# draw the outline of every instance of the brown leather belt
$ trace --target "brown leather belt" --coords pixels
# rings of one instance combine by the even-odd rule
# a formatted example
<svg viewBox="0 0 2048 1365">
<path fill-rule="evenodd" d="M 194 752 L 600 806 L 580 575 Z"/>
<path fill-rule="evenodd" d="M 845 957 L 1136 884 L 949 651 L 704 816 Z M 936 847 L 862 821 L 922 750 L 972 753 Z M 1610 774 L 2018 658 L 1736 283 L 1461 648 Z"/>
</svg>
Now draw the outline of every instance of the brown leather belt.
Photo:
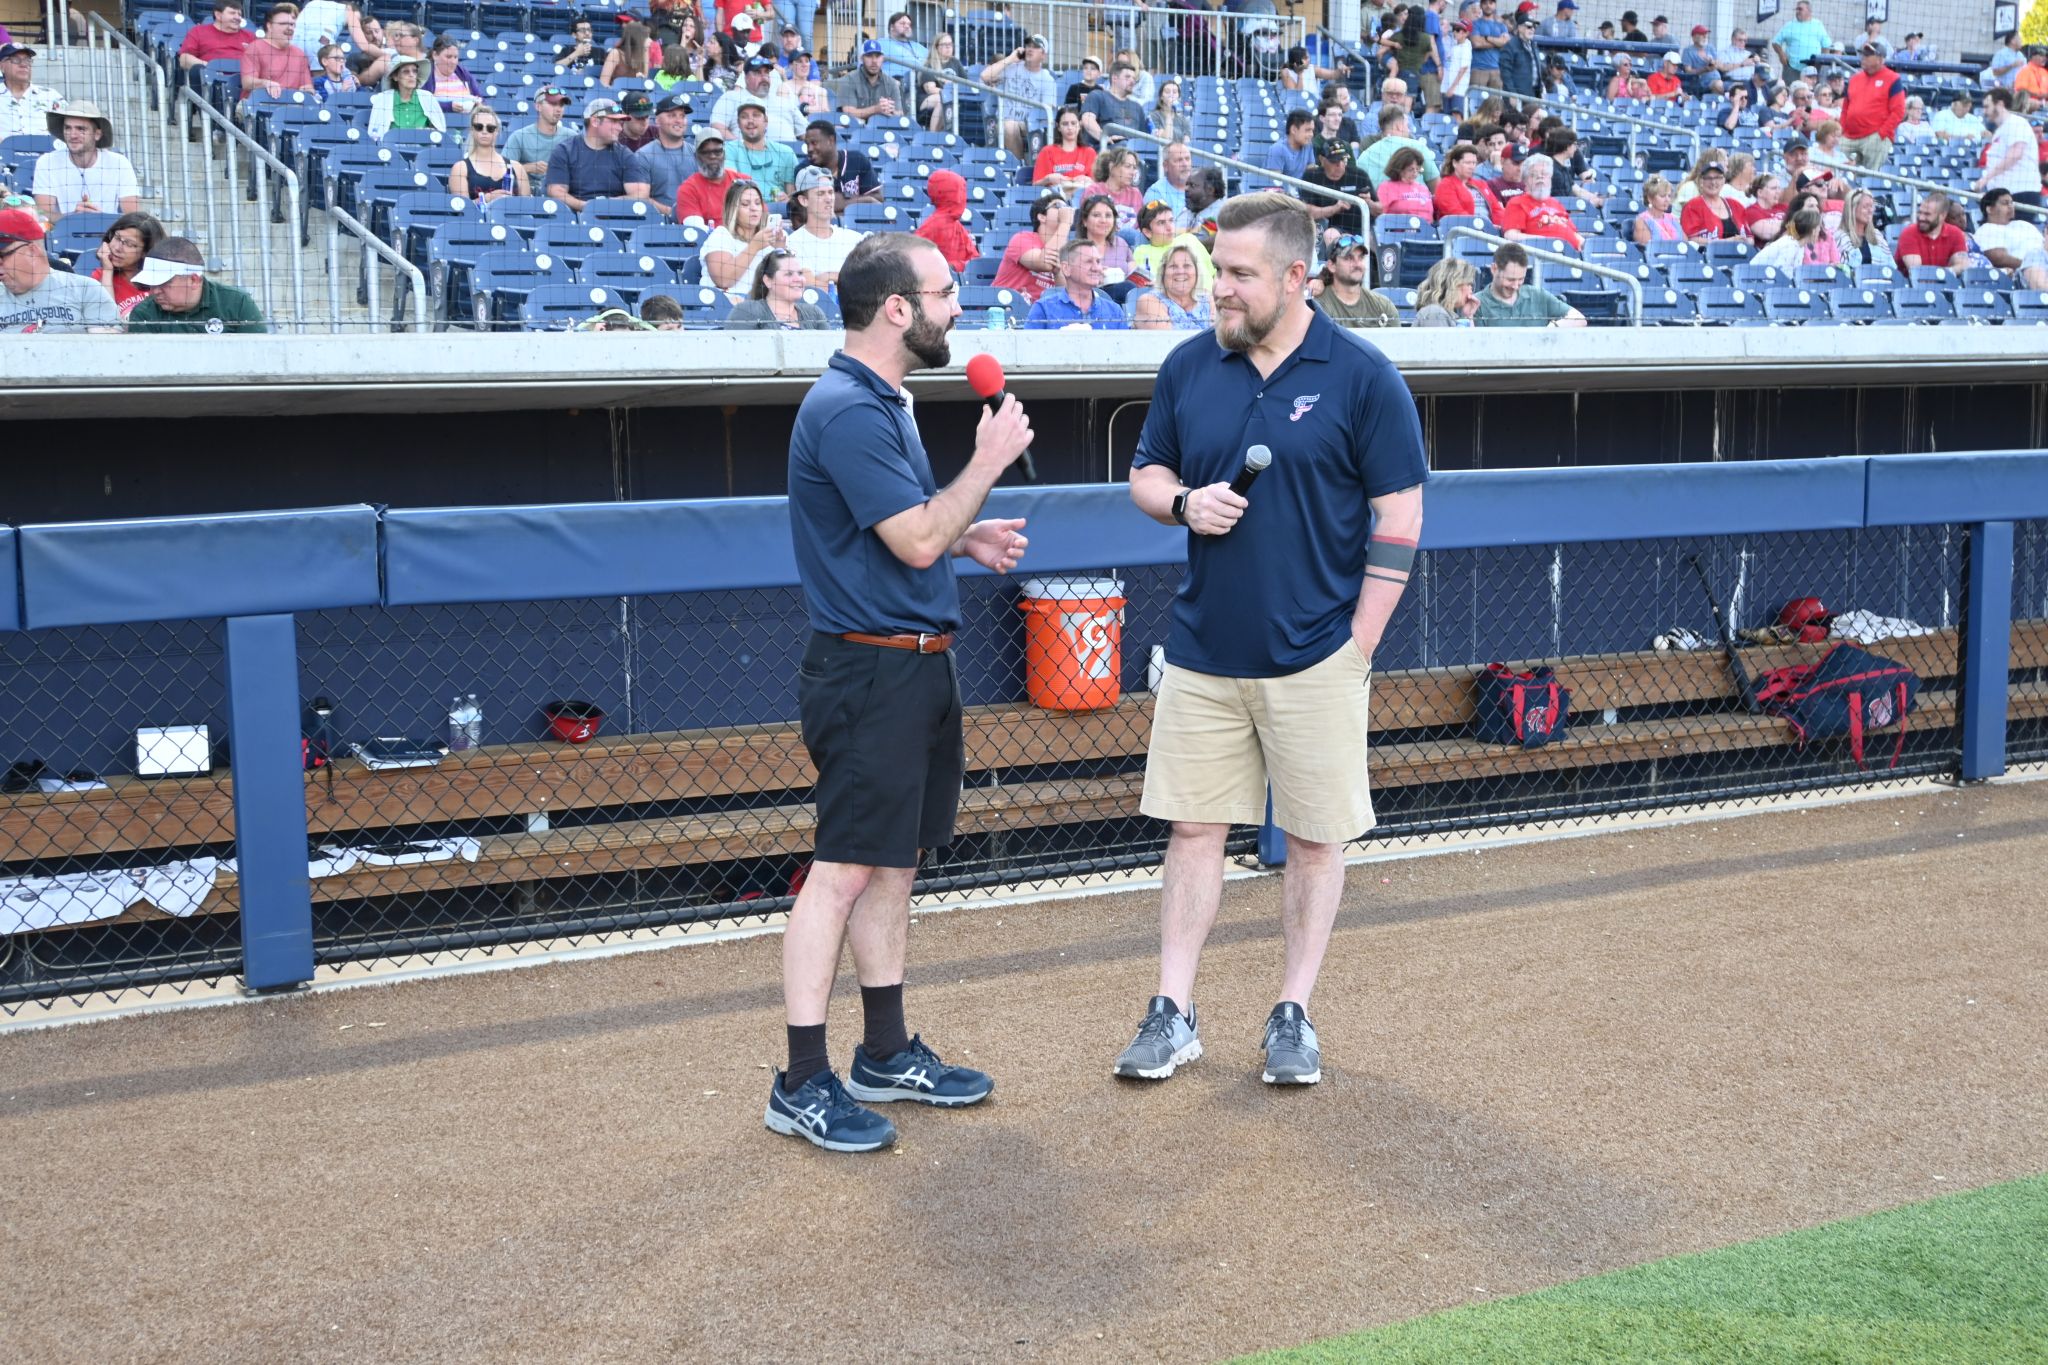
<svg viewBox="0 0 2048 1365">
<path fill-rule="evenodd" d="M 955 640 L 952 632 L 941 634 L 930 633 L 883 635 L 859 633 L 844 633 L 839 638 L 852 642 L 881 647 L 910 650 L 922 654 L 944 653 Z"/>
</svg>

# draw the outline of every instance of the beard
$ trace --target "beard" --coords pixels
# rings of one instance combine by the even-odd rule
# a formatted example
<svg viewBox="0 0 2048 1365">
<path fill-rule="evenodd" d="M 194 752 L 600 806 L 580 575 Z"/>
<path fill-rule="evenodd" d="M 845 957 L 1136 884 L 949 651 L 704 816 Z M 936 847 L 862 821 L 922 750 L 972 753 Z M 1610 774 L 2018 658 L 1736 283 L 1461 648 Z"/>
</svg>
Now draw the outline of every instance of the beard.
<svg viewBox="0 0 2048 1365">
<path fill-rule="evenodd" d="M 949 333 L 951 324 L 950 319 L 944 324 L 935 322 L 926 314 L 921 299 L 914 304 L 916 319 L 904 334 L 903 341 L 906 348 L 917 361 L 919 368 L 943 368 L 951 363 Z"/>
<path fill-rule="evenodd" d="M 1240 353 L 1247 352 L 1262 343 L 1278 325 L 1284 314 L 1287 303 L 1283 297 L 1265 314 L 1254 314 L 1240 303 L 1229 305 L 1217 304 L 1214 308 L 1216 334 L 1219 341 L 1226 349 Z"/>
</svg>

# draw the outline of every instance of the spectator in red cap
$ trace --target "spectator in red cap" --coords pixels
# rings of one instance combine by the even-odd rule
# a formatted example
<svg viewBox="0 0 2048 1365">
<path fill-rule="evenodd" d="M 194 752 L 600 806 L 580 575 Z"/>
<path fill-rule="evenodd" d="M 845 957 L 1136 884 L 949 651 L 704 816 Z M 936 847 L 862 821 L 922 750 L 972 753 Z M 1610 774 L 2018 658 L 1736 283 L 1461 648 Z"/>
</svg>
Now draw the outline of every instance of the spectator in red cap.
<svg viewBox="0 0 2048 1365">
<path fill-rule="evenodd" d="M 925 188 L 932 207 L 930 212 L 916 228 L 916 235 L 934 243 L 946 259 L 949 267 L 957 274 L 976 256 L 978 247 L 961 222 L 968 201 L 966 181 L 954 171 L 939 169 L 929 175 Z"/>
<path fill-rule="evenodd" d="M 1705 25 L 1695 25 L 1691 31 L 1691 44 L 1681 55 L 1680 67 L 1687 93 L 1696 98 L 1712 94 L 1721 94 L 1724 88 L 1719 57 L 1710 42 L 1710 29 Z"/>
<path fill-rule="evenodd" d="M 1867 41 L 1860 50 L 1860 70 L 1850 79 L 1840 115 L 1844 140 L 1841 149 L 1868 170 L 1881 168 L 1891 153 L 1897 128 L 1905 116 L 1906 94 L 1902 77 L 1886 65 L 1884 49 Z"/>
<path fill-rule="evenodd" d="M 55 331 L 118 332 L 121 328 L 121 317 L 109 289 L 86 276 L 54 271 L 43 243 L 45 234 L 40 218 L 25 208 L 0 208 L 0 333 Z"/>
</svg>

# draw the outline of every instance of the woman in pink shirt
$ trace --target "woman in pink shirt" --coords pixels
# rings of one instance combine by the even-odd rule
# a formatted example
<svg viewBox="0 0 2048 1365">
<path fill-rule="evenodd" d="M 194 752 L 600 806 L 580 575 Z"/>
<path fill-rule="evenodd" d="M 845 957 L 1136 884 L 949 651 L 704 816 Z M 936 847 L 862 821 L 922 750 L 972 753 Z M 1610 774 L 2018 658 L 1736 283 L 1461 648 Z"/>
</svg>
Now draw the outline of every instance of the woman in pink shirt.
<svg viewBox="0 0 2048 1365">
<path fill-rule="evenodd" d="M 1386 169 L 1388 178 L 1377 187 L 1376 194 L 1382 213 L 1414 215 L 1428 222 L 1434 222 L 1434 203 L 1432 192 L 1422 179 L 1423 160 L 1420 153 L 1412 147 L 1403 147 L 1390 156 Z"/>
</svg>

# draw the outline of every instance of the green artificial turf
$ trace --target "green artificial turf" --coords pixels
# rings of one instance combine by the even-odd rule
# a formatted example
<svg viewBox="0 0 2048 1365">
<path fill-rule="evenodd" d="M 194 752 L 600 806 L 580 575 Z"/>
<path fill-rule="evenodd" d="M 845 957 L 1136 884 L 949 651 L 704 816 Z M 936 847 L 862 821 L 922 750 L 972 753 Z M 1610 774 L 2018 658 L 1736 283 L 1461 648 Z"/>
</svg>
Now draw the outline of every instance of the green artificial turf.
<svg viewBox="0 0 2048 1365">
<path fill-rule="evenodd" d="M 1843 1365 L 1883 1362 L 2048 1362 L 2048 1177 L 2042 1175 L 1714 1251 L 1667 1259 L 1492 1303 L 1464 1307 L 1251 1359 L 1259 1365 L 1320 1365 L 1325 1362 L 1602 1362 L 1822 1362 Z"/>
</svg>

